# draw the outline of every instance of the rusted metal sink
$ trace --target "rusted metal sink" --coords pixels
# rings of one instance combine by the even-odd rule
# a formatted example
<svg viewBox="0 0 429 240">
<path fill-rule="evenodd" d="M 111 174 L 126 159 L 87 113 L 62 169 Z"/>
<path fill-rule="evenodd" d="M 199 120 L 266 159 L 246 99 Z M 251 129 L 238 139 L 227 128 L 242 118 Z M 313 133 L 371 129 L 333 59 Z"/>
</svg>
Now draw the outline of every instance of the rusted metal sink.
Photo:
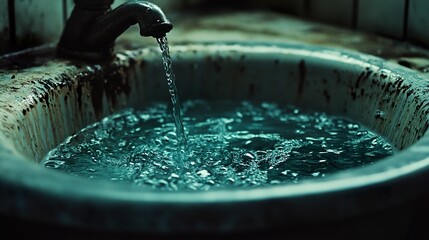
<svg viewBox="0 0 429 240">
<path fill-rule="evenodd" d="M 429 138 L 427 134 L 429 106 L 428 83 L 417 72 L 373 56 L 355 52 L 309 45 L 258 43 L 230 43 L 178 44 L 170 47 L 180 96 L 182 100 L 197 98 L 211 100 L 221 99 L 267 101 L 293 104 L 300 107 L 348 117 L 365 125 L 386 138 L 401 151 L 370 166 L 338 173 L 323 179 L 252 189 L 215 190 L 206 192 L 167 192 L 147 191 L 111 182 L 93 181 L 45 169 L 38 164 L 45 154 L 68 136 L 103 117 L 126 107 L 143 108 L 153 101 L 169 99 L 160 53 L 156 46 L 120 52 L 114 61 L 90 64 L 53 58 L 38 62 L 37 66 L 14 68 L 4 68 L 0 83 L 0 209 L 1 215 L 26 221 L 31 224 L 42 223 L 48 233 L 57 227 L 59 234 L 93 232 L 107 236 L 121 236 L 126 233 L 135 236 L 162 236 L 199 234 L 203 236 L 239 236 L 272 238 L 284 236 L 298 237 L 364 238 L 368 236 L 395 239 L 400 239 L 407 234 L 416 207 L 415 202 L 428 190 L 424 182 L 429 181 Z"/>
</svg>

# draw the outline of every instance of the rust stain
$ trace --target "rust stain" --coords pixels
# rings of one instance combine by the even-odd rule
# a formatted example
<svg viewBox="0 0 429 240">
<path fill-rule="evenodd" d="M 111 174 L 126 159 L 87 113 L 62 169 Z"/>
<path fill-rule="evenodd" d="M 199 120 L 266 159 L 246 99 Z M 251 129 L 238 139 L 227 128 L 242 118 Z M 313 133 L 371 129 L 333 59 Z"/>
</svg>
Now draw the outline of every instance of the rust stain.
<svg viewBox="0 0 429 240">
<path fill-rule="evenodd" d="M 304 60 L 301 60 L 298 65 L 299 71 L 299 75 L 298 92 L 298 96 L 301 96 L 303 91 L 304 83 L 306 78 L 307 68 L 306 70 L 306 65 Z"/>
<path fill-rule="evenodd" d="M 254 83 L 250 83 L 248 87 L 248 94 L 249 98 L 252 98 L 254 96 L 255 92 L 255 87 Z"/>
<path fill-rule="evenodd" d="M 327 89 L 326 88 L 323 92 L 323 94 L 327 103 L 330 103 L 331 96 L 330 95 Z"/>
</svg>

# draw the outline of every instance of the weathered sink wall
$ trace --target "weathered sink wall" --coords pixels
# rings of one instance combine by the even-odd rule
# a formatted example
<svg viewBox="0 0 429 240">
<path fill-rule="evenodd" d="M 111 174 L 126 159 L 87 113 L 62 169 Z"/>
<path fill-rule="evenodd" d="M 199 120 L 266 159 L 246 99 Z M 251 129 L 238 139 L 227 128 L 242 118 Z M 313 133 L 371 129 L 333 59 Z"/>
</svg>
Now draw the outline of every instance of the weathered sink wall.
<svg viewBox="0 0 429 240">
<path fill-rule="evenodd" d="M 133 88 L 136 84 L 132 82 L 133 78 L 127 59 L 123 61 L 119 60 L 103 69 L 101 65 L 87 66 L 71 64 L 67 61 L 53 60 L 51 64 L 33 67 L 15 74 L 10 74 L 11 82 L 2 82 L 1 91 L 1 113 L 2 117 L 1 122 L 3 135 L 13 142 L 15 149 L 29 159 L 35 161 L 39 160 L 52 148 L 69 136 L 88 124 L 113 111 L 127 101 L 128 104 L 130 95 L 129 90 Z"/>
<path fill-rule="evenodd" d="M 417 141 L 425 132 L 428 126 L 428 99 L 422 97 L 427 90 L 426 84 L 415 75 L 398 66 L 398 71 L 392 72 L 388 69 L 396 68 L 372 57 L 359 59 L 347 54 L 303 47 L 295 48 L 282 48 L 266 46 L 202 45 L 172 46 L 173 67 L 176 74 L 178 91 L 182 101 L 195 98 L 214 99 L 229 99 L 259 101 L 272 101 L 282 104 L 294 104 L 301 107 L 345 116 L 365 124 L 389 139 L 396 147 L 402 149 Z M 147 48 L 119 54 L 117 59 L 112 63 L 104 65 L 84 65 L 74 62 L 53 60 L 43 66 L 35 67 L 11 77 L 15 81 L 1 82 L 0 119 L 1 133 L 12 142 L 17 152 L 36 162 L 40 160 L 48 151 L 71 134 L 113 112 L 126 107 L 141 108 L 153 100 L 169 102 L 166 80 L 162 66 L 160 53 L 157 48 Z"/>
</svg>

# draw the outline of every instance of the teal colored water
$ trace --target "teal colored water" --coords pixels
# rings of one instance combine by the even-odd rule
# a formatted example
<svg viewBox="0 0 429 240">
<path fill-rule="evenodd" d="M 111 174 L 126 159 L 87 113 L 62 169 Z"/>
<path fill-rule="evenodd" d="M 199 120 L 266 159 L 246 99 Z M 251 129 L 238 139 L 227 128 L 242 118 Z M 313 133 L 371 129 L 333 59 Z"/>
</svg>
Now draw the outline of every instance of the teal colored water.
<svg viewBox="0 0 429 240">
<path fill-rule="evenodd" d="M 69 138 L 48 154 L 42 163 L 45 167 L 85 178 L 98 179 L 134 184 L 144 189 L 157 189 L 169 191 L 184 190 L 199 190 L 203 191 L 228 187 L 242 188 L 274 184 L 294 184 L 306 179 L 324 178 L 330 174 L 368 165 L 393 154 L 396 150 L 381 137 L 355 122 L 318 112 L 306 112 L 292 106 L 280 106 L 270 102 L 254 103 L 245 101 L 241 102 L 192 100 L 184 102 L 182 106 L 183 131 L 186 132 L 187 144 L 183 151 L 176 151 L 181 144 L 177 137 L 176 125 L 170 109 L 172 103 L 155 103 L 143 110 L 129 109 L 119 112 L 83 129 Z"/>
</svg>

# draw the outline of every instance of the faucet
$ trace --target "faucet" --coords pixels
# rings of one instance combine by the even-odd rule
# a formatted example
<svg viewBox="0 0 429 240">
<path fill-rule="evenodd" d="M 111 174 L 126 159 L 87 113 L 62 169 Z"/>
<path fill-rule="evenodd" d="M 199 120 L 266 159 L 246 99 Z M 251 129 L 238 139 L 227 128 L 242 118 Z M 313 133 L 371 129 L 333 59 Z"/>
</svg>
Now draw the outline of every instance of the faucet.
<svg viewBox="0 0 429 240">
<path fill-rule="evenodd" d="M 139 0 L 127 1 L 116 8 L 112 10 L 111 5 L 114 0 L 74 0 L 75 5 L 71 14 L 67 21 L 57 46 L 57 56 L 65 58 L 71 58 L 89 61 L 103 61 L 113 59 L 115 40 L 132 25 L 137 24 L 139 25 L 141 36 L 151 36 L 155 38 L 160 38 L 166 35 L 173 27 L 161 9 L 155 4 L 148 2 Z"/>
</svg>

